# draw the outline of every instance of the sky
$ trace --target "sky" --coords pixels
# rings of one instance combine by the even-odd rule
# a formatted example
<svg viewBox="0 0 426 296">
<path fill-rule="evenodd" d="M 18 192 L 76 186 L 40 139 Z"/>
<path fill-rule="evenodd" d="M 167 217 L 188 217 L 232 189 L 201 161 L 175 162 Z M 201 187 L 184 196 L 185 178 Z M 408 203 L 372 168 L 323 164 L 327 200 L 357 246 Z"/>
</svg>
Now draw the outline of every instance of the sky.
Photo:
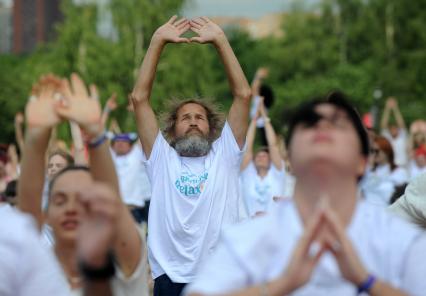
<svg viewBox="0 0 426 296">
<path fill-rule="evenodd" d="M 188 0 L 188 2 L 182 13 L 185 17 L 192 17 L 201 15 L 212 16 L 242 16 L 254 18 L 262 17 L 263 15 L 275 12 L 281 12 L 287 10 L 291 5 L 291 3 L 299 0 Z M 312 3 L 318 0 L 308 0 L 307 3 Z"/>
</svg>

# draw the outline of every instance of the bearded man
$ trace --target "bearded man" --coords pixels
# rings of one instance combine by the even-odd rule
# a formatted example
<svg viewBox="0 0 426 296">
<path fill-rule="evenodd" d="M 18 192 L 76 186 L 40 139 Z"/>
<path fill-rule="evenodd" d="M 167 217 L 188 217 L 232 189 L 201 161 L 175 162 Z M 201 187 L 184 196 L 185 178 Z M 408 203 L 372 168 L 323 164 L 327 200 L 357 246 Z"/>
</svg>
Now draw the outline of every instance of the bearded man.
<svg viewBox="0 0 426 296">
<path fill-rule="evenodd" d="M 177 22 L 176 15 L 154 33 L 140 70 L 136 85 L 131 95 L 148 173 L 152 187 L 152 196 L 149 215 L 149 259 L 154 280 L 154 295 L 179 295 L 186 284 L 193 281 L 198 266 L 215 249 L 221 230 L 227 225 L 240 221 L 240 199 L 238 189 L 238 175 L 248 123 L 248 116 L 251 93 L 249 85 L 226 37 L 221 28 L 205 17 L 189 20 L 183 18 Z M 175 105 L 166 120 L 164 135 L 160 132 L 156 118 L 149 101 L 158 61 L 164 46 L 168 43 L 179 43 L 181 42 L 212 43 L 217 50 L 224 65 L 234 98 L 228 117 L 224 125 L 220 115 L 205 101 L 191 99 Z M 189 29 L 199 36 L 188 39 L 180 36 Z"/>
</svg>

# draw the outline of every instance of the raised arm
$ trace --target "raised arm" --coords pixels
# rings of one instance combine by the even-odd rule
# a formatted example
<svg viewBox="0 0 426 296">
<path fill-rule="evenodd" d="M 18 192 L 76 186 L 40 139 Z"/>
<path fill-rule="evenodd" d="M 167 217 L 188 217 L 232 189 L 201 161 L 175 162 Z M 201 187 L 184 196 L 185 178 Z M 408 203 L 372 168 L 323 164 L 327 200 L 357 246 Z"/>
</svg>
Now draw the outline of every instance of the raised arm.
<svg viewBox="0 0 426 296">
<path fill-rule="evenodd" d="M 248 128 L 246 140 L 246 150 L 243 156 L 242 162 L 240 168 L 241 172 L 245 170 L 252 160 L 253 158 L 253 149 L 256 131 L 256 123 L 257 119 L 255 117 L 250 123 Z"/>
<path fill-rule="evenodd" d="M 118 105 L 117 104 L 116 100 L 117 96 L 116 93 L 113 93 L 107 101 L 103 110 L 102 113 L 101 121 L 103 126 L 105 127 L 110 114 L 110 113 L 116 109 Z"/>
<path fill-rule="evenodd" d="M 84 145 L 82 133 L 78 124 L 72 121 L 69 122 L 71 132 L 74 150 L 74 156 L 73 154 L 75 164 L 82 165 L 88 165 L 88 159 L 86 159 L 85 150 L 85 145 Z"/>
<path fill-rule="evenodd" d="M 258 68 L 254 77 L 251 84 L 252 96 L 259 96 L 260 89 L 262 81 L 262 80 L 268 76 L 268 69 L 263 67 L 259 68 Z"/>
<path fill-rule="evenodd" d="M 13 144 L 9 145 L 7 152 L 9 161 L 9 162 L 6 168 L 7 170 L 7 174 L 14 180 L 18 178 L 18 174 L 19 158 L 16 150 L 16 146 Z"/>
<path fill-rule="evenodd" d="M 157 67 L 162 51 L 167 43 L 177 43 L 188 42 L 188 38 L 179 37 L 189 29 L 189 22 L 184 18 L 176 21 L 177 17 L 173 16 L 167 23 L 158 28 L 152 37 L 151 42 L 147 51 L 140 69 L 136 84 L 130 96 L 134 106 L 138 132 L 145 155 L 149 158 L 154 143 L 158 133 L 159 129 L 156 117 L 150 103 L 150 98 Z"/>
<path fill-rule="evenodd" d="M 56 111 L 62 117 L 77 123 L 88 137 L 91 144 L 89 151 L 90 161 L 90 171 L 95 181 L 99 181 L 108 184 L 114 190 L 117 203 L 119 209 L 116 224 L 117 230 L 117 234 L 114 240 L 113 247 L 117 260 L 125 275 L 128 276 L 132 274 L 140 260 L 142 243 L 135 224 L 131 215 L 127 208 L 121 200 L 117 176 L 103 129 L 101 122 L 101 110 L 99 101 L 89 96 L 85 85 L 78 75 L 74 74 L 71 77 L 71 84 L 64 79 L 61 92 L 65 98 L 60 105 L 56 105 Z"/>
<path fill-rule="evenodd" d="M 24 115 L 20 112 L 18 112 L 15 116 L 15 138 L 18 145 L 19 150 L 21 153 L 23 152 L 24 144 L 23 123 L 24 125 Z"/>
<path fill-rule="evenodd" d="M 389 120 L 392 107 L 391 106 L 390 100 L 388 99 L 385 104 L 385 105 L 381 120 L 381 124 L 380 126 L 382 131 L 389 128 Z"/>
<path fill-rule="evenodd" d="M 264 126 L 267 140 L 269 153 L 271 160 L 272 164 L 280 171 L 283 167 L 283 162 L 280 151 L 276 134 L 273 127 L 270 119 L 267 115 L 264 107 L 263 100 L 259 102 L 259 106 L 260 114 L 264 120 L 265 124 Z"/>
<path fill-rule="evenodd" d="M 406 127 L 405 122 L 401 113 L 399 107 L 397 100 L 395 98 L 391 98 L 392 101 L 393 99 L 393 110 L 396 121 L 397 124 L 399 129 L 406 129 Z"/>
<path fill-rule="evenodd" d="M 32 215 L 41 229 L 43 222 L 43 217 L 41 207 L 41 201 L 45 177 L 45 155 L 47 150 L 52 128 L 62 121 L 56 113 L 54 107 L 54 92 L 59 88 L 60 80 L 52 75 L 49 75 L 41 78 L 37 85 L 37 92 L 33 94 L 26 106 L 25 114 L 27 123 L 27 127 L 25 141 L 22 153 L 21 172 L 18 184 L 18 206 L 22 211 Z"/>
<path fill-rule="evenodd" d="M 202 43 L 212 43 L 216 48 L 224 65 L 234 99 L 228 115 L 228 122 L 233 132 L 235 138 L 240 148 L 243 149 L 248 126 L 249 108 L 251 97 L 251 90 L 246 78 L 236 57 L 224 33 L 221 28 L 206 17 L 201 17 L 190 21 L 192 31 L 200 36 L 191 38 L 191 41 Z"/>
</svg>

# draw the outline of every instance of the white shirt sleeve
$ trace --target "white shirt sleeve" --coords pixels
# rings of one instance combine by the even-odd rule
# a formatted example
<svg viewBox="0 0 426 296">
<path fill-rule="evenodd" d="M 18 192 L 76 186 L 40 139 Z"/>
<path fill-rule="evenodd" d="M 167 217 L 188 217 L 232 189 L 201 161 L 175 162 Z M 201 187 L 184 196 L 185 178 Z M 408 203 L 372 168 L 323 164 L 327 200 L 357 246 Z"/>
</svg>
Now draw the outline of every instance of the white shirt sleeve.
<svg viewBox="0 0 426 296">
<path fill-rule="evenodd" d="M 234 166 L 238 166 L 238 170 L 239 169 L 243 154 L 246 148 L 246 144 L 241 150 L 237 142 L 230 126 L 226 121 L 222 131 L 221 135 L 213 144 L 212 149 L 217 149 L 226 159 L 230 164 Z"/>
</svg>

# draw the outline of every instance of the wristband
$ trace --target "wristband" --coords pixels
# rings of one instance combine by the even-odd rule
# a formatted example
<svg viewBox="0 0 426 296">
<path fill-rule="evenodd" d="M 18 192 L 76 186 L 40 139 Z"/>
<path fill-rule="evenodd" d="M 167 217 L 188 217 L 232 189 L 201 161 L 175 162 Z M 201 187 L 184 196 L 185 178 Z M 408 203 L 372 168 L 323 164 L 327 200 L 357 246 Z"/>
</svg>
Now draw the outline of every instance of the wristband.
<svg viewBox="0 0 426 296">
<path fill-rule="evenodd" d="M 91 140 L 87 143 L 89 148 L 96 148 L 105 142 L 107 138 L 107 134 L 108 133 L 104 132 L 102 134 Z"/>
<path fill-rule="evenodd" d="M 370 274 L 365 281 L 363 281 L 358 287 L 358 291 L 357 289 L 358 295 L 364 293 L 368 293 L 371 289 L 375 283 L 376 281 L 376 277 Z"/>
<path fill-rule="evenodd" d="M 97 281 L 106 280 L 114 276 L 115 272 L 114 259 L 114 257 L 111 251 L 109 251 L 106 256 L 106 261 L 105 265 L 99 268 L 95 268 L 88 265 L 83 261 L 79 261 L 79 269 L 84 278 L 88 280 Z"/>
</svg>

